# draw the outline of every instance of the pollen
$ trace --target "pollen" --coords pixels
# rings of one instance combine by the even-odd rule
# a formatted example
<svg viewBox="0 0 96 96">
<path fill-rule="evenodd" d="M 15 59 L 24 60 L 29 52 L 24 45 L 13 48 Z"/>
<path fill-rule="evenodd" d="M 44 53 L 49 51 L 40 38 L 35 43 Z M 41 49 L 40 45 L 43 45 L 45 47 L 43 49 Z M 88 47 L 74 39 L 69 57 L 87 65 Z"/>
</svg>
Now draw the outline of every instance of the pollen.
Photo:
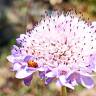
<svg viewBox="0 0 96 96">
<path fill-rule="evenodd" d="M 28 63 L 28 67 L 33 67 L 34 68 L 38 67 L 38 64 L 32 60 L 30 60 L 26 63 Z"/>
</svg>

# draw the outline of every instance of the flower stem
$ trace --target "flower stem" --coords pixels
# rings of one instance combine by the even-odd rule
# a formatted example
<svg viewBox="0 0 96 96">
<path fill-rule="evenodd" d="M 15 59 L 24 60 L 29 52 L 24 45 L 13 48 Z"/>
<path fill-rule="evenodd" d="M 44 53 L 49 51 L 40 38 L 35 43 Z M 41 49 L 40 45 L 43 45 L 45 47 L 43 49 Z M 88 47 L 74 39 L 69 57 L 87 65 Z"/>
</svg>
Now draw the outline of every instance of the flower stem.
<svg viewBox="0 0 96 96">
<path fill-rule="evenodd" d="M 67 96 L 67 90 L 65 86 L 62 86 L 61 89 L 61 96 Z"/>
</svg>

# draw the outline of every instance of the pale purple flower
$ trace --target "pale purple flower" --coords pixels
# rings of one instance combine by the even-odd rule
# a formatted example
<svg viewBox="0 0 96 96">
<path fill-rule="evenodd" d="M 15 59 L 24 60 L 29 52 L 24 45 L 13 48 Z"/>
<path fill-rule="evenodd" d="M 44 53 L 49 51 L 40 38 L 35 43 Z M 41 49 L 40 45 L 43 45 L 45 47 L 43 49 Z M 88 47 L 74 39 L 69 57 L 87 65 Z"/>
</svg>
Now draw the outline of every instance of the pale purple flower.
<svg viewBox="0 0 96 96">
<path fill-rule="evenodd" d="M 39 71 L 39 75 L 41 79 L 44 79 L 46 84 L 50 83 L 51 81 L 55 81 L 61 86 L 66 86 L 72 89 L 77 85 L 80 84 L 87 88 L 92 88 L 94 85 L 92 78 L 92 75 L 93 71 L 96 72 L 96 21 L 89 23 L 81 19 L 74 13 L 70 12 L 65 14 L 65 13 L 58 14 L 58 12 L 53 12 L 51 16 L 46 15 L 30 32 L 26 32 L 26 34 L 22 34 L 19 36 L 21 37 L 16 39 L 17 43 L 17 47 L 16 45 L 13 46 L 12 53 L 11 55 L 7 57 L 10 62 L 13 63 L 13 71 L 16 71 L 16 78 L 24 79 L 27 86 L 31 82 L 30 75 L 32 79 L 33 72 Z M 29 82 L 26 81 L 30 80 L 29 81 Z"/>
</svg>

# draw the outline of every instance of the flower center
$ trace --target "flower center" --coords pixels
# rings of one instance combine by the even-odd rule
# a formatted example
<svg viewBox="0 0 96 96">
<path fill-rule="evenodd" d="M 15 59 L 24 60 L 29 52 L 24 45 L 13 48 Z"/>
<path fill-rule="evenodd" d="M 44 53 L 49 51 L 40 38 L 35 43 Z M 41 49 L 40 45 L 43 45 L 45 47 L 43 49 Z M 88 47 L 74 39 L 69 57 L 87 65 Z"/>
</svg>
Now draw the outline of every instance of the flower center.
<svg viewBox="0 0 96 96">
<path fill-rule="evenodd" d="M 34 68 L 38 67 L 38 64 L 32 60 L 28 60 L 27 64 L 28 62 L 28 67 L 33 67 Z"/>
</svg>

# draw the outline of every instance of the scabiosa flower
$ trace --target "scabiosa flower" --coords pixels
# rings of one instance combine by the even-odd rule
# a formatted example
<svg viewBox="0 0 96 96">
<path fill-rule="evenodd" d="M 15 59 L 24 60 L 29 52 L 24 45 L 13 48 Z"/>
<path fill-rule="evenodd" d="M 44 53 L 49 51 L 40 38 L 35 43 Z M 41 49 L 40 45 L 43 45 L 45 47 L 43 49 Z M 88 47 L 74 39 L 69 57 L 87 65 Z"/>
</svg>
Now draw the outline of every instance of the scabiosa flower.
<svg viewBox="0 0 96 96">
<path fill-rule="evenodd" d="M 16 39 L 17 43 L 17 47 L 16 45 L 14 45 L 10 56 L 7 57 L 10 62 L 13 63 L 13 71 L 16 71 L 16 78 L 23 79 L 25 84 L 29 85 L 31 81 L 33 73 L 37 71 L 39 71 L 39 75 L 41 79 L 44 79 L 46 84 L 50 83 L 52 81 L 56 81 L 58 85 L 62 86 L 66 86 L 74 90 L 74 86 L 81 84 L 87 88 L 92 88 L 94 85 L 92 78 L 92 73 L 96 71 L 96 22 L 91 22 L 89 23 L 81 19 L 75 13 L 71 12 L 58 14 L 58 12 L 53 12 L 51 16 L 46 15 L 33 29 L 25 34 L 21 34 L 20 36 L 21 37 Z"/>
</svg>

